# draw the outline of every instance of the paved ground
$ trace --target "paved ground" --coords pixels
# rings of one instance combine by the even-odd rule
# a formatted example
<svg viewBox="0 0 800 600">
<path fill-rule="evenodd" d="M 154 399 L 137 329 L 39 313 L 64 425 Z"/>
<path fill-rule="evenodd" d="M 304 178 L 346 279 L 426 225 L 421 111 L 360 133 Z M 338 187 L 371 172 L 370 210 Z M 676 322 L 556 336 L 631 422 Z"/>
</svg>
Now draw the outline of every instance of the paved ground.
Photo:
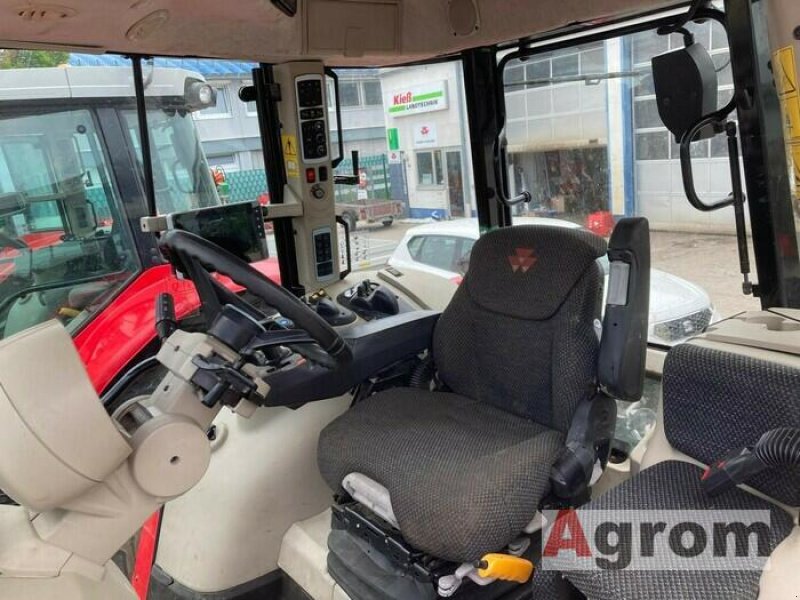
<svg viewBox="0 0 800 600">
<path fill-rule="evenodd" d="M 760 306 L 758 300 L 741 293 L 742 276 L 740 275 L 736 239 L 732 236 L 691 233 L 651 232 L 651 254 L 653 267 L 666 271 L 698 284 L 707 291 L 718 311 L 725 317 L 746 310 L 758 310 Z M 751 247 L 751 265 L 754 265 Z"/>
<path fill-rule="evenodd" d="M 741 293 L 741 277 L 739 273 L 736 241 L 733 236 L 692 233 L 651 232 L 652 266 L 698 284 L 706 290 L 718 311 L 725 317 L 745 310 L 755 310 L 759 308 L 758 301 Z M 352 237 L 352 248 L 354 268 L 359 269 L 375 268 L 385 263 L 406 231 L 416 224 L 396 223 L 390 227 L 380 225 L 358 229 Z"/>
</svg>

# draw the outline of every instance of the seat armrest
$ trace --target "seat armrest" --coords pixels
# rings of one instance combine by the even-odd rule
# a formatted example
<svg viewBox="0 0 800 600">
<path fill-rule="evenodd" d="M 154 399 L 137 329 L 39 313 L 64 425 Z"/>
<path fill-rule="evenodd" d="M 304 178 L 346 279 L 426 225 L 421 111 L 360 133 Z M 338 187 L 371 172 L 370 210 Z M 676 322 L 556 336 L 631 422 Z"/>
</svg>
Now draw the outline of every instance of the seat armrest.
<svg viewBox="0 0 800 600">
<path fill-rule="evenodd" d="M 600 393 L 589 399 L 584 399 L 579 405 L 574 415 L 567 437 L 565 448 L 551 469 L 551 485 L 553 494 L 561 501 L 565 501 L 571 505 L 578 502 L 587 495 L 595 466 L 598 461 L 603 469 L 607 463 L 616 424 L 616 400 Z"/>
</svg>

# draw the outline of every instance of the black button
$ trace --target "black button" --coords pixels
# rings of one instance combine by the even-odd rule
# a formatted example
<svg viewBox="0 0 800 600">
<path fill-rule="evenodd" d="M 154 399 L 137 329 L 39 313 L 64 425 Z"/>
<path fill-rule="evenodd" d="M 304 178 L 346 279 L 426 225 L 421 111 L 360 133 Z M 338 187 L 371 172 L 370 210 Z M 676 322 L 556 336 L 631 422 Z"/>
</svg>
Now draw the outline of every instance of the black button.
<svg viewBox="0 0 800 600">
<path fill-rule="evenodd" d="M 327 167 L 323 166 L 319 166 L 319 182 L 323 182 L 327 181 L 328 177 L 328 171 Z"/>
</svg>

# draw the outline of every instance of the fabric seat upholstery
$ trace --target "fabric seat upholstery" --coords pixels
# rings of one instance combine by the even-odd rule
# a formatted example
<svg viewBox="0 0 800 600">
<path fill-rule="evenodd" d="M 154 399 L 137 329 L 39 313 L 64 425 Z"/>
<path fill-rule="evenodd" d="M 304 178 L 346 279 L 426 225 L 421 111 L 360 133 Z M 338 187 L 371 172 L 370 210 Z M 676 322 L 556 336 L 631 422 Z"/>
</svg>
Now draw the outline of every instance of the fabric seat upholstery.
<svg viewBox="0 0 800 600">
<path fill-rule="evenodd" d="M 737 488 L 712 499 L 701 488 L 702 469 L 695 465 L 680 461 L 666 461 L 655 465 L 594 500 L 579 511 L 597 510 L 616 511 L 635 510 L 650 511 L 654 515 L 666 510 L 705 510 L 728 511 L 767 510 L 772 514 L 769 540 L 770 553 L 792 531 L 793 521 L 788 513 L 771 503 Z M 655 571 L 613 570 L 565 571 L 565 577 L 591 600 L 674 600 L 755 600 L 758 596 L 761 572 L 752 570 L 720 571 L 665 570 Z"/>
<path fill-rule="evenodd" d="M 597 260 L 606 249 L 604 240 L 584 230 L 535 225 L 499 229 L 480 238 L 472 250 L 469 272 L 435 327 L 432 352 L 439 379 L 452 393 L 412 389 L 391 389 L 368 398 L 330 424 L 321 434 L 317 458 L 323 477 L 333 489 L 340 490 L 343 477 L 356 471 L 387 487 L 402 534 L 413 546 L 434 556 L 460 562 L 473 561 L 484 553 L 504 549 L 533 517 L 543 496 L 549 492 L 549 470 L 559 453 L 577 405 L 597 392 L 596 368 L 599 345 L 593 324 L 600 315 L 603 279 Z"/>
<path fill-rule="evenodd" d="M 563 434 L 509 414 L 490 405 L 451 393 L 419 394 L 417 389 L 400 388 L 387 391 L 355 406 L 346 419 L 337 422 L 323 432 L 319 460 L 321 471 L 328 482 L 340 483 L 348 473 L 360 472 L 390 489 L 393 506 L 400 528 L 408 542 L 441 558 L 461 561 L 478 559 L 485 553 L 500 548 L 520 532 L 531 519 L 539 500 L 548 488 L 549 468 L 563 444 Z M 347 443 L 353 438 L 361 440 L 359 445 Z"/>
<path fill-rule="evenodd" d="M 672 348 L 666 358 L 663 373 L 663 432 L 671 447 L 705 464 L 709 464 L 737 450 L 755 443 L 763 433 L 779 427 L 800 427 L 800 405 L 792 400 L 800 387 L 800 369 L 750 357 L 691 341 Z M 702 469 L 689 463 L 671 460 L 658 463 L 591 502 L 583 510 L 704 510 L 769 510 L 771 515 L 770 552 L 789 535 L 793 526 L 792 517 L 781 508 L 737 487 L 711 499 L 701 488 Z M 591 600 L 627 600 L 636 598 L 698 600 L 754 600 L 758 597 L 761 572 L 757 571 L 620 571 L 564 572 L 565 577 Z M 763 472 L 747 482 L 750 487 L 789 506 L 800 507 L 800 470 L 781 468 Z"/>
</svg>

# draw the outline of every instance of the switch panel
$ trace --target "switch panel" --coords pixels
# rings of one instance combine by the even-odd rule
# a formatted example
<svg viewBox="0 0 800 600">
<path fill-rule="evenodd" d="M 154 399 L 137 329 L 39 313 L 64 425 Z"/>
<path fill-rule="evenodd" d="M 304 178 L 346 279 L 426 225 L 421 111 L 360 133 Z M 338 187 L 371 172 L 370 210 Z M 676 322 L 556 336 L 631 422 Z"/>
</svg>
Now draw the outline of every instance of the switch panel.
<svg viewBox="0 0 800 600">
<path fill-rule="evenodd" d="M 327 122 L 325 116 L 324 87 L 323 76 L 311 74 L 301 76 L 296 78 L 297 105 L 300 128 L 302 153 L 304 162 L 325 162 L 328 158 L 328 139 Z"/>
<path fill-rule="evenodd" d="M 331 145 L 326 77 L 323 64 L 318 61 L 291 61 L 274 66 L 275 82 L 281 87 L 281 98 L 278 105 L 287 178 L 284 193 L 285 202 L 296 202 L 302 206 L 301 214 L 292 217 L 292 230 L 297 260 L 297 282 L 306 290 L 317 290 L 339 280 L 340 272 L 339 242 L 337 232 Z"/>
<path fill-rule="evenodd" d="M 330 227 L 323 227 L 315 230 L 312 235 L 315 259 L 316 273 L 317 278 L 322 281 L 329 279 L 334 275 L 334 258 L 332 234 Z"/>
</svg>

